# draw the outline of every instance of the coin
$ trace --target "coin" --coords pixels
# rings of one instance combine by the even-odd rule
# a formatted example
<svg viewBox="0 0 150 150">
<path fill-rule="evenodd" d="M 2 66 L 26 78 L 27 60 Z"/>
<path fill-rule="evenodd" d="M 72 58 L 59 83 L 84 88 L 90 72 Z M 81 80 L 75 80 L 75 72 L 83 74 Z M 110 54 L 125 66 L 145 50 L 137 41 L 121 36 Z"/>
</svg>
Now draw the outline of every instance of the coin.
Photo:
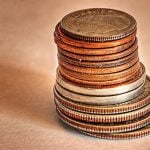
<svg viewBox="0 0 150 150">
<path fill-rule="evenodd" d="M 80 67 L 73 65 L 72 65 L 61 60 L 58 61 L 59 65 L 62 66 L 67 69 L 70 70 L 81 73 L 96 74 L 106 74 L 118 72 L 123 70 L 127 69 L 132 66 L 136 63 L 139 63 L 139 58 L 137 57 L 133 59 L 129 62 L 125 64 L 119 66 L 108 68 L 92 68 L 84 67 Z"/>
<path fill-rule="evenodd" d="M 137 88 L 132 91 L 118 95 L 108 96 L 93 96 L 83 95 L 75 93 L 74 93 L 63 88 L 59 85 L 56 82 L 55 87 L 58 93 L 67 99 L 68 99 L 75 102 L 79 102 L 85 104 L 102 105 L 116 104 L 119 103 L 123 102 L 128 101 L 136 97 L 142 93 L 144 89 L 144 83 Z"/>
<path fill-rule="evenodd" d="M 59 60 L 64 61 L 67 63 L 69 63 L 69 64 L 81 67 L 99 68 L 106 68 L 119 66 L 125 64 L 138 57 L 138 52 L 137 50 L 135 51 L 131 54 L 124 57 L 116 60 L 106 61 L 99 61 L 95 62 L 83 61 L 75 60 L 71 58 L 60 53 L 57 54 Z"/>
<path fill-rule="evenodd" d="M 58 70 L 59 70 L 62 75 L 67 76 L 71 76 L 72 78 L 76 78 L 82 80 L 88 81 L 92 81 L 96 82 L 95 81 L 99 82 L 104 81 L 102 82 L 107 81 L 113 81 L 110 83 L 116 83 L 117 80 L 119 84 L 119 81 L 122 82 L 128 81 L 130 79 L 141 69 L 141 66 L 139 62 L 138 62 L 131 67 L 125 70 L 117 72 L 118 73 L 101 74 L 103 75 L 99 74 L 93 74 L 95 75 L 86 73 L 80 73 L 73 71 L 67 69 L 62 66 L 59 66 Z"/>
<path fill-rule="evenodd" d="M 113 114 L 107 115 L 96 115 L 83 113 L 75 111 L 72 110 L 67 108 L 62 105 L 55 99 L 55 102 L 57 107 L 61 112 L 69 117 L 79 120 L 85 121 L 88 122 L 106 123 L 114 123 L 126 121 L 133 120 L 136 118 L 143 116 L 149 113 L 150 112 L 149 107 L 150 109 L 150 105 L 148 105 L 138 110 L 132 111 L 133 112 L 129 112 L 122 114 L 117 114 L 111 115 Z"/>
<path fill-rule="evenodd" d="M 86 132 L 79 130 L 81 132 L 87 135 L 99 138 L 106 139 L 110 139 L 117 140 L 115 139 L 119 140 L 118 139 L 124 140 L 122 139 L 128 139 L 139 138 L 145 136 L 150 135 L 150 125 L 148 125 L 140 129 L 130 132 L 117 133 L 111 134 L 104 134 L 98 133 Z"/>
<path fill-rule="evenodd" d="M 150 114 L 148 114 L 145 116 L 132 121 L 127 122 L 123 123 L 109 124 L 104 124 L 98 123 L 100 124 L 95 123 L 81 122 L 83 121 L 75 120 L 73 119 L 68 117 L 62 113 L 61 112 L 57 107 L 57 113 L 60 119 L 67 124 L 75 128 L 86 132 L 99 133 L 114 133 L 127 132 L 131 131 L 136 130 L 145 126 L 149 124 L 150 120 Z"/>
<path fill-rule="evenodd" d="M 73 110 L 75 110 L 81 112 L 95 114 L 111 114 L 122 113 L 135 110 L 143 107 L 149 104 L 150 102 L 150 81 L 147 79 L 146 79 L 144 87 L 144 91 L 137 97 L 129 101 L 122 103 L 111 105 L 103 105 L 105 106 L 100 105 L 96 105 L 84 104 L 76 102 L 70 101 L 70 100 L 63 97 L 54 89 L 54 95 L 55 99 L 61 103 L 64 106 Z"/>
<path fill-rule="evenodd" d="M 59 72 L 59 70 L 57 70 L 57 80 L 56 78 L 57 83 L 63 87 L 64 88 L 73 92 L 86 95 L 98 95 L 96 96 L 101 95 L 101 96 L 108 95 L 115 95 L 124 93 L 135 89 L 140 86 L 143 82 L 145 82 L 146 75 L 145 70 L 145 68 L 143 64 L 141 63 L 142 68 L 143 72 L 142 70 L 142 75 L 134 78 L 132 80 L 125 82 L 121 84 L 117 84 L 112 86 L 105 86 L 104 88 L 104 86 L 100 88 L 98 87 L 93 87 L 89 88 L 88 86 L 85 87 L 78 84 L 77 86 L 75 83 L 74 83 L 70 81 L 66 80 L 66 78 L 63 78 Z M 149 82 L 149 77 L 147 77 L 147 78 Z"/>
<path fill-rule="evenodd" d="M 88 135 L 101 138 L 110 139 L 125 139 L 139 137 L 150 134 L 150 130 L 149 126 L 150 120 L 150 77 L 146 76 L 145 67 L 139 60 L 138 53 L 138 47 L 136 34 L 137 32 L 137 27 L 136 20 L 130 15 L 121 11 L 103 8 L 96 8 L 92 9 L 88 9 L 76 11 L 67 15 L 56 25 L 54 33 L 54 40 L 57 45 L 58 53 L 58 64 L 56 80 L 53 91 L 54 93 L 54 100 L 56 107 L 57 113 L 61 120 L 71 126 Z"/>
<path fill-rule="evenodd" d="M 61 26 L 61 30 L 68 36 L 79 40 L 94 41 L 102 41 L 100 42 L 116 40 L 122 38 L 123 38 L 129 35 L 135 30 L 136 26 L 136 22 L 134 18 L 130 15 L 124 12 L 112 9 L 100 8 L 96 8 L 92 9 L 86 9 L 73 12 L 65 16 L 62 20 L 60 24 Z"/>
<path fill-rule="evenodd" d="M 134 45 L 133 45 L 129 48 L 121 52 L 113 54 L 103 55 L 96 56 L 82 55 L 77 54 L 68 52 L 58 47 L 58 51 L 59 53 L 64 55 L 65 56 L 69 57 L 75 60 L 82 61 L 91 61 L 89 62 L 96 61 L 107 61 L 119 59 L 129 55 L 138 50 L 137 46 L 137 42 L 135 42 Z"/>
<path fill-rule="evenodd" d="M 89 48 L 106 48 L 118 46 L 126 43 L 130 41 L 135 38 L 136 34 L 136 28 L 132 34 L 122 39 L 119 39 L 114 41 L 98 42 L 88 42 L 76 40 L 68 37 L 69 36 L 64 35 L 60 29 L 60 28 L 59 24 L 58 24 L 55 29 L 54 36 L 58 38 L 58 39 L 66 44 L 78 47 Z"/>
<path fill-rule="evenodd" d="M 142 74 L 142 69 L 140 68 L 139 70 L 134 73 L 134 76 L 133 74 L 128 76 L 127 78 L 126 76 L 119 79 L 114 80 L 98 81 L 94 81 L 82 80 L 81 78 L 81 80 L 68 75 L 63 72 L 61 72 L 62 76 L 68 80 L 75 83 L 80 84 L 83 86 L 89 87 L 104 88 L 106 87 L 104 86 L 107 86 L 119 84 L 126 82 L 130 80 L 133 80 L 133 78 L 139 78 Z"/>
<path fill-rule="evenodd" d="M 139 109 L 129 112 L 118 114 L 109 114 L 105 115 L 97 114 L 89 114 L 76 111 L 73 110 L 66 107 L 61 104 L 60 103 L 57 99 L 54 99 L 55 101 L 56 106 L 59 110 L 60 111 L 67 116 L 75 119 L 80 120 L 87 122 L 104 123 L 116 123 L 128 121 L 133 120 L 140 117 L 144 116 L 149 113 L 150 113 L 150 104 L 147 105 Z"/>
<path fill-rule="evenodd" d="M 82 46 L 82 48 L 70 45 L 67 44 L 61 41 L 56 37 L 58 36 L 54 36 L 55 43 L 56 43 L 58 47 L 69 52 L 76 53 L 74 54 L 90 55 L 103 55 L 112 54 L 116 53 L 121 52 L 129 48 L 136 42 L 137 42 L 137 38 L 134 38 L 132 39 L 128 42 L 121 45 L 115 46 L 117 47 L 101 48 L 94 48 L 96 49 L 90 48 L 83 48 Z"/>
</svg>

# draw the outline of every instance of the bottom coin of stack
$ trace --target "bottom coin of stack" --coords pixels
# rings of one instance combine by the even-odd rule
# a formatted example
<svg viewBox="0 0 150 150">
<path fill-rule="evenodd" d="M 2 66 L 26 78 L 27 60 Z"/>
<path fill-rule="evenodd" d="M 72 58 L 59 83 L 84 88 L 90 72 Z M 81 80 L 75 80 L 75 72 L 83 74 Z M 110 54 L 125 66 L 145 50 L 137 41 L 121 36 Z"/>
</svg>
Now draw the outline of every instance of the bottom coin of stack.
<svg viewBox="0 0 150 150">
<path fill-rule="evenodd" d="M 61 74 L 58 68 L 57 72 L 57 76 L 56 83 L 54 87 L 54 98 L 57 112 L 61 120 L 71 126 L 88 135 L 108 139 L 127 139 L 141 137 L 150 134 L 150 78 L 146 75 L 145 70 L 143 65 L 143 72 L 140 78 L 133 82 L 125 83 L 121 85 L 115 87 L 111 87 L 99 89 L 91 88 L 86 88 L 78 86 L 70 81 L 66 80 Z"/>
</svg>

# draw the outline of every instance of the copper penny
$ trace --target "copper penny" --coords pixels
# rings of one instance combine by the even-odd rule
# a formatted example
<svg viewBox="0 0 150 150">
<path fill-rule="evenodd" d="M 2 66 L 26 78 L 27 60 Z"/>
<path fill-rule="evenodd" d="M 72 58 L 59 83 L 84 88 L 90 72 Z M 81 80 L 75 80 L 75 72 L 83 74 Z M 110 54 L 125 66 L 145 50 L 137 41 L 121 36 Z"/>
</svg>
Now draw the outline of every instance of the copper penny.
<svg viewBox="0 0 150 150">
<path fill-rule="evenodd" d="M 81 55 L 73 53 L 68 52 L 58 47 L 58 52 L 64 55 L 65 56 L 70 57 L 72 59 L 80 61 L 92 61 L 90 62 L 95 61 L 107 61 L 114 60 L 122 58 L 131 54 L 138 49 L 137 46 L 137 42 L 135 42 L 134 45 L 133 44 L 130 48 L 118 53 L 113 54 L 94 56 L 85 55 Z"/>
<path fill-rule="evenodd" d="M 61 72 L 61 75 L 65 78 L 70 81 L 78 84 L 82 84 L 82 86 L 86 86 L 85 85 L 88 87 L 102 87 L 100 88 L 107 86 L 119 84 L 126 82 L 130 80 L 133 80 L 133 78 L 137 78 L 142 75 L 142 71 L 141 69 L 137 71 L 133 74 L 135 75 L 132 74 L 126 77 L 126 76 L 119 79 L 114 80 L 102 81 L 93 81 L 83 80 L 76 78 L 70 76 L 66 74 L 63 73 L 65 72 Z"/>
<path fill-rule="evenodd" d="M 77 47 L 70 45 L 66 44 L 61 41 L 55 36 L 54 37 L 55 43 L 56 43 L 58 47 L 69 52 L 77 54 L 87 55 L 91 56 L 89 55 L 103 55 L 112 54 L 116 53 L 121 52 L 129 48 L 136 42 L 137 42 L 137 37 L 136 39 L 134 38 L 132 39 L 128 42 L 121 45 L 115 47 L 103 48 L 94 48 L 96 49 L 90 48 Z"/>
<path fill-rule="evenodd" d="M 138 70 L 139 70 L 141 66 L 140 65 L 139 62 L 136 63 L 131 67 L 127 69 L 116 73 L 104 74 L 102 75 L 98 74 L 98 75 L 96 74 L 92 75 L 94 74 L 80 73 L 63 68 L 65 67 L 59 66 L 59 69 L 60 73 L 66 77 L 67 76 L 71 76 L 69 77 L 76 78 L 81 80 L 90 81 L 95 81 L 93 82 L 98 81 L 96 82 L 106 81 L 117 80 L 119 81 L 122 77 L 122 79 L 124 78 L 126 80 L 132 76 L 134 76 Z"/>
<path fill-rule="evenodd" d="M 79 66 L 79 67 L 83 67 L 98 68 L 102 68 L 113 67 L 117 66 L 122 65 L 129 62 L 133 59 L 137 57 L 138 57 L 138 52 L 137 50 L 135 51 L 131 54 L 122 58 L 116 60 L 108 61 L 92 62 L 84 61 L 80 61 L 72 59 L 71 58 L 64 55 L 60 53 L 58 53 L 58 59 L 66 62 L 72 65 Z"/>
</svg>

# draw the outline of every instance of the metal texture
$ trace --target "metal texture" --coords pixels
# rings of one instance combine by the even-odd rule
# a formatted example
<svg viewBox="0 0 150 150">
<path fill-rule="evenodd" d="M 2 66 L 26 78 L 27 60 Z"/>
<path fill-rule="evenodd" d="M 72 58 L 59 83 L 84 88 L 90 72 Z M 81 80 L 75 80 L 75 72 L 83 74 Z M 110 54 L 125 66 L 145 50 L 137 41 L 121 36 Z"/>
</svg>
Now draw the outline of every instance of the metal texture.
<svg viewBox="0 0 150 150">
<path fill-rule="evenodd" d="M 116 53 L 121 52 L 129 48 L 136 42 L 137 42 L 137 38 L 134 38 L 132 39 L 128 42 L 121 45 L 119 45 L 114 47 L 104 48 L 94 48 L 96 49 L 90 48 L 78 47 L 70 45 L 67 44 L 63 42 L 56 36 L 54 36 L 55 43 L 56 43 L 58 47 L 69 52 L 77 54 L 87 55 L 91 56 L 89 55 L 95 55 L 93 56 L 99 55 L 103 55 L 112 54 Z"/>
<path fill-rule="evenodd" d="M 110 124 L 106 124 L 98 123 L 100 124 L 95 123 L 81 122 L 83 121 L 75 120 L 73 119 L 68 117 L 65 115 L 57 108 L 57 112 L 60 119 L 67 124 L 75 128 L 86 132 L 101 133 L 116 133 L 127 132 L 131 131 L 136 130 L 145 126 L 149 124 L 150 120 L 150 114 L 148 114 L 145 116 L 132 121 L 120 123 Z"/>
<path fill-rule="evenodd" d="M 137 88 L 132 91 L 118 95 L 108 96 L 93 96 L 83 95 L 75 93 L 74 93 L 63 88 L 59 85 L 56 82 L 55 87 L 56 89 L 59 94 L 68 99 L 71 101 L 78 102 L 85 104 L 102 105 L 107 105 L 120 103 L 128 101 L 138 96 L 143 92 L 144 88 L 144 83 Z"/>
<path fill-rule="evenodd" d="M 131 80 L 127 82 L 121 83 L 123 84 L 118 84 L 114 86 L 107 86 L 100 88 L 95 87 L 89 88 L 86 86 L 87 87 L 82 87 L 81 85 L 79 86 L 75 84 L 74 83 L 69 81 L 64 78 L 63 77 L 59 72 L 59 70 L 57 70 L 57 80 L 56 78 L 57 83 L 63 87 L 64 88 L 76 93 L 88 95 L 100 95 L 98 96 L 102 95 L 100 96 L 108 95 L 112 95 L 121 94 L 135 89 L 141 85 L 143 83 L 144 83 L 146 76 L 145 68 L 144 65 L 140 64 L 142 65 L 142 75 L 137 78 L 136 77 Z M 150 78 L 148 77 L 147 77 L 148 79 Z"/>
<path fill-rule="evenodd" d="M 137 50 L 135 51 L 129 55 L 126 56 L 122 58 L 114 60 L 104 61 L 91 62 L 87 61 L 81 61 L 73 59 L 60 53 L 57 54 L 59 60 L 65 61 L 65 62 L 70 64 L 73 65 L 81 67 L 99 68 L 106 68 L 119 66 L 125 64 L 129 62 L 133 59 L 137 58 L 138 56 L 138 52 Z"/>
<path fill-rule="evenodd" d="M 92 81 L 96 82 L 95 81 L 99 82 L 104 81 L 112 81 L 112 79 L 115 83 L 115 80 L 120 81 L 122 82 L 124 79 L 124 82 L 128 80 L 136 74 L 141 68 L 141 66 L 139 62 L 138 62 L 129 68 L 125 70 L 117 72 L 118 73 L 101 74 L 103 75 L 99 74 L 92 74 L 84 73 L 80 73 L 73 71 L 70 70 L 63 67 L 64 66 L 59 66 L 58 70 L 59 70 L 61 74 L 64 74 L 64 76 L 70 76 L 74 78 L 76 78 L 82 80 L 88 81 Z"/>
<path fill-rule="evenodd" d="M 88 122 L 103 123 L 117 123 L 133 120 L 140 117 L 144 116 L 149 113 L 150 113 L 150 104 L 147 105 L 139 109 L 129 112 L 118 114 L 109 114 L 105 115 L 101 114 L 89 114 L 76 111 L 70 109 L 66 107 L 61 104 L 60 103 L 60 102 L 55 99 L 54 98 L 56 106 L 61 112 L 67 116 L 75 119 L 84 121 Z"/>
<path fill-rule="evenodd" d="M 120 59 L 127 56 L 131 54 L 137 50 L 138 50 L 137 43 L 135 42 L 131 47 L 121 52 L 113 54 L 101 55 L 97 56 L 99 55 L 96 56 L 82 55 L 68 52 L 58 47 L 58 51 L 59 53 L 64 55 L 65 56 L 69 57 L 75 60 L 82 61 L 87 61 L 91 62 L 96 61 L 110 61 L 118 59 Z"/>
<path fill-rule="evenodd" d="M 81 112 L 95 114 L 111 114 L 122 113 L 135 110 L 143 107 L 149 104 L 150 102 L 150 82 L 148 78 L 147 78 L 145 82 L 144 89 L 143 93 L 142 93 L 137 97 L 129 101 L 122 103 L 111 105 L 104 105 L 106 106 L 98 105 L 91 105 L 75 102 L 69 100 L 62 96 L 54 89 L 54 95 L 55 99 L 57 99 L 60 103 L 66 107 L 71 109 L 74 110 Z"/>
<path fill-rule="evenodd" d="M 132 34 L 122 39 L 114 40 L 115 41 L 99 42 L 89 42 L 76 40 L 68 37 L 69 36 L 64 35 L 60 29 L 60 25 L 58 24 L 55 29 L 54 36 L 62 42 L 64 42 L 66 44 L 78 47 L 89 48 L 106 48 L 118 46 L 126 43 L 134 39 L 136 35 L 136 29 L 134 30 Z"/>
<path fill-rule="evenodd" d="M 62 19 L 61 24 L 61 28 L 64 33 L 69 37 L 81 40 L 90 41 L 102 41 L 100 42 L 115 40 L 126 37 L 132 33 L 136 27 L 136 22 L 134 18 L 130 15 L 124 12 L 112 9 L 100 8 L 95 8 L 93 9 L 86 9 L 73 12 L 67 15 Z"/>
</svg>

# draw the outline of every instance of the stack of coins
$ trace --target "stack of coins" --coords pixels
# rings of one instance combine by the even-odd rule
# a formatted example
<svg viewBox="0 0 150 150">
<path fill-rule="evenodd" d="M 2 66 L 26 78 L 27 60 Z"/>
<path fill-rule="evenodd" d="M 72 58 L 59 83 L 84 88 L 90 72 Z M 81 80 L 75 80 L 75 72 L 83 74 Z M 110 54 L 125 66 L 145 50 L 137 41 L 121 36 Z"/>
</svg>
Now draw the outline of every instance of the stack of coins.
<svg viewBox="0 0 150 150">
<path fill-rule="evenodd" d="M 108 139 L 124 139 L 140 137 L 150 134 L 150 78 L 146 74 L 144 65 L 139 61 L 137 41 L 136 33 L 137 29 L 136 20 L 128 14 L 124 12 L 116 10 L 99 8 L 100 9 L 88 9 L 76 11 L 65 16 L 56 26 L 54 34 L 54 39 L 58 48 L 58 61 L 59 65 L 57 69 L 57 76 L 54 88 L 54 99 L 58 115 L 62 121 L 88 135 Z"/>
</svg>

